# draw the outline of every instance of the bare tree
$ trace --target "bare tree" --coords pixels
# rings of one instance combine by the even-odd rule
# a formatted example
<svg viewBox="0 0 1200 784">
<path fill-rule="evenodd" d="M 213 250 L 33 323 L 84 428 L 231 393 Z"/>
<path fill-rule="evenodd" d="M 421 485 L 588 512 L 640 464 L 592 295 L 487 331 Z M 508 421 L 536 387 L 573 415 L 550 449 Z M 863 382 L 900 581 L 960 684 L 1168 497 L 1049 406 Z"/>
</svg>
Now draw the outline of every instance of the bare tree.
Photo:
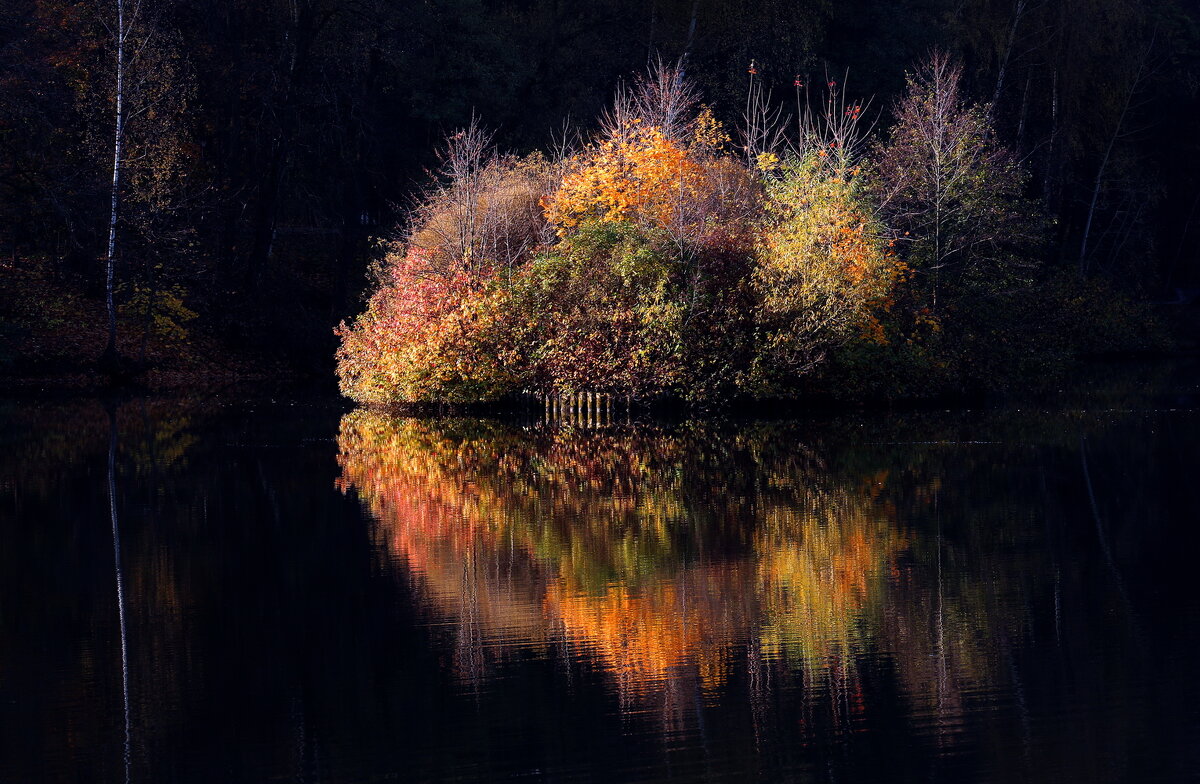
<svg viewBox="0 0 1200 784">
<path fill-rule="evenodd" d="M 873 126 L 863 124 L 871 102 L 856 103 L 849 100 L 846 85 L 848 72 L 840 86 L 837 81 L 826 75 L 826 89 L 821 100 L 814 102 L 810 100 L 810 86 L 797 75 L 793 84 L 796 92 L 797 115 L 796 138 L 789 140 L 792 151 L 797 157 L 819 152 L 829 155 L 839 167 L 848 168 L 860 158 L 866 140 Z"/>
<path fill-rule="evenodd" d="M 498 273 L 510 274 L 546 237 L 546 222 L 540 202 L 555 178 L 551 176 L 553 165 L 540 155 L 521 158 L 498 154 L 491 145 L 491 136 L 474 117 L 468 126 L 451 134 L 442 152 L 438 183 L 418 200 L 410 212 L 410 229 L 405 243 L 409 251 L 416 249 L 426 255 L 426 274 L 449 276 L 462 272 L 477 281 Z"/>
<path fill-rule="evenodd" d="M 1023 194 L 1023 174 L 1013 154 L 997 141 L 985 107 L 971 104 L 961 88 L 962 66 L 943 52 L 934 52 L 909 78 L 907 92 L 896 107 L 897 121 L 886 141 L 874 151 L 882 210 L 906 249 L 909 262 L 916 272 L 928 276 L 935 311 L 944 274 L 952 272 L 957 281 L 969 276 L 980 282 L 1012 278 L 1034 262 L 1022 251 L 1038 239 L 1040 223 Z"/>
<path fill-rule="evenodd" d="M 674 141 L 683 141 L 691 129 L 699 101 L 699 94 L 694 84 L 684 76 L 682 60 L 673 66 L 669 65 L 660 58 L 651 65 L 647 75 L 638 77 L 632 95 L 632 110 L 646 122 L 658 127 L 665 136 Z"/>
<path fill-rule="evenodd" d="M 752 169 L 758 165 L 760 155 L 776 154 L 784 147 L 787 119 L 783 115 L 781 107 L 772 105 L 770 92 L 764 89 L 762 80 L 758 78 L 758 70 L 756 62 L 752 60 L 748 68 L 749 82 L 741 132 L 747 166 Z"/>
</svg>

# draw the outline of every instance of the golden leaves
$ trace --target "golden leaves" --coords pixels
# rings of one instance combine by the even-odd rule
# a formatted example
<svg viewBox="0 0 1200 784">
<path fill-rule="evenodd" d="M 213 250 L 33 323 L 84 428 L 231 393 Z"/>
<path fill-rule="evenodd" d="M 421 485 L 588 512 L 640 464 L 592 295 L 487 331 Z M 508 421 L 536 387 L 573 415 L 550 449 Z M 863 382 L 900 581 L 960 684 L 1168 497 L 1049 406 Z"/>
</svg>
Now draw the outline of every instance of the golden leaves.
<svg viewBox="0 0 1200 784">
<path fill-rule="evenodd" d="M 661 129 L 634 122 L 623 127 L 621 135 L 604 139 L 577 157 L 546 205 L 546 215 L 561 237 L 588 218 L 597 218 L 605 222 L 632 221 L 668 228 L 676 223 L 683 203 L 696 197 L 703 187 L 704 169 L 696 155 L 665 136 Z"/>
</svg>

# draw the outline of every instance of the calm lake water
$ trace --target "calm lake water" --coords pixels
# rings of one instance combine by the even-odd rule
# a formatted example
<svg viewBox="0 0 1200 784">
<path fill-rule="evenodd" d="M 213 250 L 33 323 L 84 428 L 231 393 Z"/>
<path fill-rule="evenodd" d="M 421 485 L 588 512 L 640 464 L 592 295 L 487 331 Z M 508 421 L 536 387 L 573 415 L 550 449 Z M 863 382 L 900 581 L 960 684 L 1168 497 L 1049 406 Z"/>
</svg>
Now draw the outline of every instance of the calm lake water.
<svg viewBox="0 0 1200 784">
<path fill-rule="evenodd" d="M 944 412 L 861 413 L 776 420 L 614 422 L 599 426 L 529 420 L 407 419 L 354 410 L 335 400 L 128 399 L 115 406 L 88 399 L 0 401 L 0 780 L 133 782 L 620 781 L 1047 781 L 1192 781 L 1200 777 L 1200 598 L 1194 588 L 1200 480 L 1200 373 L 1178 365 L 1117 367 L 1111 383 L 1064 394 L 1052 402 Z"/>
</svg>

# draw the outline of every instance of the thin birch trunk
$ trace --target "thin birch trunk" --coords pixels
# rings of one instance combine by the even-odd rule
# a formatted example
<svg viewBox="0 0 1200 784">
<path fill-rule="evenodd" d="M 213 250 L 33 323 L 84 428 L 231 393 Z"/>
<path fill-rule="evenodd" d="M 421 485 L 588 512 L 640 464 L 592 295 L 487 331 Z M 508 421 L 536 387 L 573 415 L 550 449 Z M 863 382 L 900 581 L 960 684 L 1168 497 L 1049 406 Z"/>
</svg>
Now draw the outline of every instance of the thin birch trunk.
<svg viewBox="0 0 1200 784">
<path fill-rule="evenodd" d="M 1022 99 L 1016 138 L 1018 149 L 1022 145 L 1027 119 L 1029 91 L 1031 80 L 1031 75 L 1027 72 L 1024 88 L 1022 94 Z"/>
<path fill-rule="evenodd" d="M 116 0 L 117 12 L 117 25 L 115 33 L 117 47 L 116 58 L 116 123 L 115 128 L 109 227 L 106 261 L 106 303 L 108 322 L 107 344 L 102 357 L 102 363 L 111 367 L 118 360 L 116 315 L 114 299 L 114 266 L 116 247 L 125 128 L 124 95 L 124 76 L 125 66 L 124 47 L 127 31 L 125 25 L 125 0 Z"/>
</svg>

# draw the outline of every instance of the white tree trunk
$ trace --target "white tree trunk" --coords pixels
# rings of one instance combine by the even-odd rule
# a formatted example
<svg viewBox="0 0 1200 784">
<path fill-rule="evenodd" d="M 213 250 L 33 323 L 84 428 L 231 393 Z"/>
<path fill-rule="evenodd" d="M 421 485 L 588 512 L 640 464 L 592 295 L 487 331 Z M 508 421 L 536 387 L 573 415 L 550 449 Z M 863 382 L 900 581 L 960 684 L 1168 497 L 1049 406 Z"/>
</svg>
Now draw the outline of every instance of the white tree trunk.
<svg viewBox="0 0 1200 784">
<path fill-rule="evenodd" d="M 108 322 L 108 340 L 102 359 L 106 363 L 114 363 L 117 358 L 116 334 L 117 330 L 114 297 L 114 264 L 116 247 L 125 128 L 124 97 L 124 75 L 125 68 L 124 45 L 127 31 L 125 24 L 125 0 L 116 0 L 117 12 L 117 24 L 115 32 L 116 45 L 116 122 L 115 126 L 109 227 L 106 260 L 106 302 Z"/>
<path fill-rule="evenodd" d="M 124 752 L 123 757 L 126 783 L 130 780 L 131 754 L 131 726 L 128 641 L 126 616 L 125 585 L 122 567 L 120 535 L 117 511 L 115 471 L 116 467 L 118 431 L 115 406 L 108 409 L 110 437 L 107 464 L 107 487 L 111 521 L 120 639 L 124 720 Z"/>
</svg>

